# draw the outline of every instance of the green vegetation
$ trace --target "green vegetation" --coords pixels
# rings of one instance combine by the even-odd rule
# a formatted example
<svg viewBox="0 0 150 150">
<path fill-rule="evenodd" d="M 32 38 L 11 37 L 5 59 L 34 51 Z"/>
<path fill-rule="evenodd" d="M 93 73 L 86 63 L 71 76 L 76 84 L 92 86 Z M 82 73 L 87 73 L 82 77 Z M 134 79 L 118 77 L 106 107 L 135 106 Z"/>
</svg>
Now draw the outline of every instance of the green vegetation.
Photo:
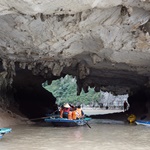
<svg viewBox="0 0 150 150">
<path fill-rule="evenodd" d="M 80 96 L 77 96 L 77 90 L 76 79 L 71 77 L 72 76 L 66 75 L 65 77 L 58 80 L 54 80 L 51 85 L 48 85 L 47 82 L 43 83 L 43 87 L 47 90 L 51 92 L 56 98 L 56 103 L 59 105 L 61 105 L 67 102 L 75 105 L 78 104 L 80 104 L 89 105 L 100 101 L 101 93 L 99 92 L 95 92 L 94 89 L 92 89 L 90 88 L 88 93 L 84 93 L 84 91 L 81 92 Z"/>
</svg>

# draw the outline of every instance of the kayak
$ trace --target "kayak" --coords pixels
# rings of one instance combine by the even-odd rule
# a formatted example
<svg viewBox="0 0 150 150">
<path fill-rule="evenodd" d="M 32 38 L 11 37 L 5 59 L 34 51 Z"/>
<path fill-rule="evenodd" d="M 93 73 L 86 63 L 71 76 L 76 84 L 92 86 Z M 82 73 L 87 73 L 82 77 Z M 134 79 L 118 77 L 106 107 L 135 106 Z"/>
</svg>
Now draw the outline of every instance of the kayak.
<svg viewBox="0 0 150 150">
<path fill-rule="evenodd" d="M 12 129 L 10 128 L 0 128 L 0 139 L 3 138 L 4 134 L 6 134 L 12 131 Z"/>
<path fill-rule="evenodd" d="M 134 122 L 138 125 L 142 125 L 149 126 L 150 128 L 150 121 L 137 120 Z"/>
<path fill-rule="evenodd" d="M 0 135 L 0 139 L 2 139 L 3 135 L 1 133 Z"/>
<path fill-rule="evenodd" d="M 61 126 L 68 127 L 79 126 L 88 125 L 89 127 L 88 122 L 89 121 L 92 119 L 87 117 L 86 118 L 80 119 L 72 120 L 65 118 L 48 118 L 44 119 L 45 122 L 50 123 L 54 126 L 58 126 L 56 127 Z"/>
</svg>

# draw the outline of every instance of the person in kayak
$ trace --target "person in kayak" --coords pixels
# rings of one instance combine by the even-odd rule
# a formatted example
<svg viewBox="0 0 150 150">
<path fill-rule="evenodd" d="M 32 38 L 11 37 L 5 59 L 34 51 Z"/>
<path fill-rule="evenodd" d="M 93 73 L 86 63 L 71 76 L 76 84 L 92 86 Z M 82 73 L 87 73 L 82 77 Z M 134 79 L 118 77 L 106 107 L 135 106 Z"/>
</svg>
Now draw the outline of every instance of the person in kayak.
<svg viewBox="0 0 150 150">
<path fill-rule="evenodd" d="M 76 107 L 76 115 L 77 119 L 83 118 L 84 116 L 84 112 L 82 110 L 80 105 Z"/>
<path fill-rule="evenodd" d="M 73 119 L 74 120 L 79 119 L 84 117 L 84 112 L 82 110 L 80 105 L 75 107 L 71 106 L 71 105 L 67 103 L 63 105 L 60 110 L 60 118 L 67 118 L 71 120 Z"/>
<path fill-rule="evenodd" d="M 69 114 L 71 113 L 70 109 L 71 109 L 70 105 L 67 103 L 65 104 L 64 104 L 60 111 L 60 118 L 68 118 L 69 120 L 68 115 Z"/>
</svg>

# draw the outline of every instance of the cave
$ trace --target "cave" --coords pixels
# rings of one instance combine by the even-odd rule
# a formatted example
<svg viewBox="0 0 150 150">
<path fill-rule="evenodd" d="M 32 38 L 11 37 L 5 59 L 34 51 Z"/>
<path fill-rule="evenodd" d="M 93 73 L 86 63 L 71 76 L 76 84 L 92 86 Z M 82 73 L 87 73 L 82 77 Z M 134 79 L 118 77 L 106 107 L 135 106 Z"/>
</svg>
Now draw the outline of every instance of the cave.
<svg viewBox="0 0 150 150">
<path fill-rule="evenodd" d="M 38 2 L 25 0 L 24 1 L 8 2 L 2 0 L 0 3 L 1 7 L 0 18 L 0 101 L 0 108 L 10 112 L 19 114 L 19 112 L 29 119 L 43 116 L 48 112 L 52 112 L 56 109 L 55 106 L 56 99 L 53 94 L 47 91 L 42 87 L 42 83 L 46 81 L 50 84 L 54 80 L 58 79 L 66 75 L 70 75 L 77 78 L 77 95 L 80 95 L 82 90 L 87 94 L 89 86 L 99 93 L 100 90 L 110 92 L 115 95 L 129 94 L 128 101 L 130 105 L 129 112 L 140 116 L 143 114 L 149 114 L 150 105 L 150 96 L 149 92 L 150 88 L 150 62 L 149 64 L 150 56 L 149 50 L 150 48 L 150 27 L 150 3 L 148 0 L 126 1 L 121 0 L 108 2 L 94 1 L 94 0 L 83 2 L 79 5 L 76 1 L 72 1 L 72 4 L 65 0 L 60 4 L 56 2 L 47 2 L 39 0 Z"/>
<path fill-rule="evenodd" d="M 39 75 L 34 75 L 36 68 L 39 72 L 39 65 L 35 66 L 34 71 L 28 70 L 27 68 L 23 69 L 19 67 L 18 63 L 15 64 L 15 70 L 7 69 L 8 73 L 4 70 L 0 73 L 6 75 L 5 78 L 1 78 L 1 98 L 8 100 L 9 106 L 8 108 L 12 111 L 16 112 L 16 110 L 26 117 L 30 119 L 35 118 L 39 118 L 44 116 L 48 113 L 52 113 L 58 109 L 55 104 L 56 103 L 56 99 L 53 94 L 44 89 L 42 85 L 45 81 L 48 81 L 50 85 L 52 81 L 64 76 L 68 73 L 72 72 L 72 76 L 77 77 L 77 95 L 79 95 L 82 90 L 86 93 L 88 92 L 88 88 L 94 88 L 95 92 L 100 92 L 100 89 L 104 91 L 111 91 L 114 95 L 129 93 L 128 101 L 130 105 L 130 109 L 128 110 L 130 114 L 134 114 L 138 116 L 141 116 L 148 113 L 149 106 L 148 106 L 150 99 L 149 88 L 146 86 L 144 86 L 148 80 L 146 77 L 142 77 L 138 75 L 133 74 L 122 71 L 119 74 L 116 72 L 106 70 L 98 71 L 100 70 L 95 71 L 93 75 L 88 75 L 83 79 L 79 79 L 79 76 L 75 70 L 71 71 L 70 67 L 66 68 L 62 71 L 60 76 L 55 76 L 50 72 L 45 75 L 42 70 L 37 74 Z M 15 73 L 12 79 L 12 83 L 10 85 L 11 79 L 11 73 Z M 109 78 L 110 74 L 113 74 L 114 78 Z M 79 65 L 80 64 L 76 64 L 75 68 Z M 84 71 L 83 67 L 81 71 Z M 8 72 L 11 70 L 13 72 Z"/>
</svg>

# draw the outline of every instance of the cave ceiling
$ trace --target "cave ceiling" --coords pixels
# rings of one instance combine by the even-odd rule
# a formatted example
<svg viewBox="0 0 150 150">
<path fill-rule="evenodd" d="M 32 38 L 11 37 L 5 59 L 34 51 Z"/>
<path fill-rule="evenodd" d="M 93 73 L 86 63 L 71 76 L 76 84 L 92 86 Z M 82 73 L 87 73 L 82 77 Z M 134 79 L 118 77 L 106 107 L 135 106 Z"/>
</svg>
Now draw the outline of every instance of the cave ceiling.
<svg viewBox="0 0 150 150">
<path fill-rule="evenodd" d="M 95 88 L 95 91 L 103 90 L 119 94 L 123 94 L 128 93 L 131 89 L 135 89 L 144 86 L 149 86 L 150 68 L 150 0 L 69 0 L 0 0 L 0 61 L 1 63 L 0 70 L 9 72 L 11 78 L 22 70 L 26 70 L 32 72 L 33 75 L 42 76 L 44 80 L 49 80 L 63 76 L 67 74 L 72 75 L 77 77 L 77 83 L 78 87 L 77 92 L 79 95 L 82 89 L 86 92 L 88 92 L 88 86 Z"/>
</svg>

